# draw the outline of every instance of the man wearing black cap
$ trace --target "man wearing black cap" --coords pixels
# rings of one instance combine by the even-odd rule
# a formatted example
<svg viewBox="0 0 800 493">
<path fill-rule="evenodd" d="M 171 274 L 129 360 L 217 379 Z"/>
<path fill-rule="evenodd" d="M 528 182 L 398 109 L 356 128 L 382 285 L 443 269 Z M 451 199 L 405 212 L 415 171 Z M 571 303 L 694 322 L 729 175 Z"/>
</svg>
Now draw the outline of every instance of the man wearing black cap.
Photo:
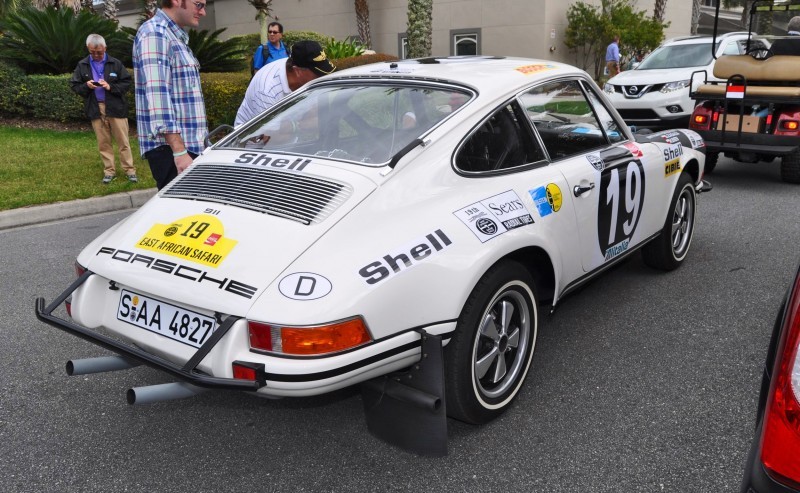
<svg viewBox="0 0 800 493">
<path fill-rule="evenodd" d="M 314 41 L 307 40 L 295 43 L 291 48 L 291 54 L 290 58 L 281 59 L 270 63 L 259 70 L 250 82 L 243 101 L 237 113 L 234 124 L 238 126 L 250 120 L 272 106 L 284 97 L 311 80 L 334 72 L 336 68 L 327 58 L 325 53 L 320 44 Z"/>
</svg>

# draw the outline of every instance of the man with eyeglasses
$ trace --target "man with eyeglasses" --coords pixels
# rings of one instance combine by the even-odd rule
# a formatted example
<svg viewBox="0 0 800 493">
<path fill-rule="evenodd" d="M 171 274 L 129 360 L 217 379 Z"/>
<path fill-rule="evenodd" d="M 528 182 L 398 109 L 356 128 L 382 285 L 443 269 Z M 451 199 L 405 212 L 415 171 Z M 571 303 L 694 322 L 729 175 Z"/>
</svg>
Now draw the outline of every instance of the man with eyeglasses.
<svg viewBox="0 0 800 493">
<path fill-rule="evenodd" d="M 278 22 L 271 22 L 268 26 L 268 42 L 258 47 L 254 55 L 251 75 L 270 62 L 281 59 L 286 58 L 290 55 L 290 51 L 285 45 L 282 40 L 283 30 L 282 24 Z"/>
<path fill-rule="evenodd" d="M 204 139 L 208 132 L 205 106 L 199 77 L 199 63 L 188 46 L 188 36 L 183 28 L 198 28 L 201 17 L 206 15 L 206 5 L 205 1 L 179 0 L 162 0 L 162 6 L 153 17 L 141 25 L 135 37 L 133 48 L 133 61 L 135 80 L 135 96 L 140 152 L 148 162 L 158 188 L 162 188 L 192 164 L 194 158 L 204 150 Z"/>
</svg>

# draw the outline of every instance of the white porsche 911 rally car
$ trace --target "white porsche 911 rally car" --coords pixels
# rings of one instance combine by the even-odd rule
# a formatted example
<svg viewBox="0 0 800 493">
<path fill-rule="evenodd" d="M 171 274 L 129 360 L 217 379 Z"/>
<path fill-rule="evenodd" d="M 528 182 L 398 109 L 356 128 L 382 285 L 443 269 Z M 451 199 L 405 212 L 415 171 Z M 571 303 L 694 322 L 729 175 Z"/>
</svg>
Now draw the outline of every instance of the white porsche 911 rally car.
<svg viewBox="0 0 800 493">
<path fill-rule="evenodd" d="M 422 59 L 363 66 L 318 79 L 213 145 L 187 170 L 140 209 L 92 242 L 77 258 L 79 279 L 47 307 L 42 299 L 36 300 L 39 319 L 107 348 L 119 356 L 70 362 L 70 373 L 88 373 L 145 364 L 165 370 L 186 385 L 146 394 L 149 400 L 176 398 L 196 387 L 238 389 L 273 396 L 307 396 L 370 381 L 444 380 L 436 389 L 406 391 L 381 382 L 377 392 L 418 403 L 470 423 L 483 423 L 501 413 L 513 401 L 530 369 L 536 341 L 540 305 L 554 306 L 562 297 L 627 256 L 640 250 L 647 265 L 666 270 L 677 268 L 686 257 L 692 239 L 697 191 L 703 191 L 704 143 L 693 131 L 681 130 L 634 136 L 586 73 L 569 65 L 517 58 L 471 57 Z M 72 321 L 51 313 L 66 300 Z M 429 360 L 435 369 L 424 378 L 411 378 Z"/>
</svg>

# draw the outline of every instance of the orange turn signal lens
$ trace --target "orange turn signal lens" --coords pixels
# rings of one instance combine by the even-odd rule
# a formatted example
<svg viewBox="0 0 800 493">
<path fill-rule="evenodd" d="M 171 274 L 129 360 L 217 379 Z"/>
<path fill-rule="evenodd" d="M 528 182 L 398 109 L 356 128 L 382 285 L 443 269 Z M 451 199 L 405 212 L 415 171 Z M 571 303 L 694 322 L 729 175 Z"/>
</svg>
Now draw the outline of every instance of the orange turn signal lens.
<svg viewBox="0 0 800 493">
<path fill-rule="evenodd" d="M 694 123 L 702 125 L 706 124 L 708 121 L 708 116 L 706 115 L 699 115 L 699 114 L 694 116 Z"/>
<path fill-rule="evenodd" d="M 252 321 L 248 321 L 250 348 L 265 351 L 296 355 L 320 355 L 338 352 L 358 346 L 372 340 L 364 321 L 359 316 L 351 319 L 318 326 L 304 327 L 295 326 L 291 327 Z"/>
<path fill-rule="evenodd" d="M 295 327 L 281 327 L 281 334 L 283 354 L 316 355 L 337 352 L 361 345 L 372 340 L 362 319 L 358 317 L 353 319 L 322 326 L 305 328 Z"/>
</svg>

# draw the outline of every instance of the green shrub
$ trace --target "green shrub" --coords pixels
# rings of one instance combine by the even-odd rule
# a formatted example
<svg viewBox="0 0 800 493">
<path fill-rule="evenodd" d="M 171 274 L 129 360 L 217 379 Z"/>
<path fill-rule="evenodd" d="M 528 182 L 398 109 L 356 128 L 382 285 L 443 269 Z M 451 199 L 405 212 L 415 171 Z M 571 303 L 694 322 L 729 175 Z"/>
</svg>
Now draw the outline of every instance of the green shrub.
<svg viewBox="0 0 800 493">
<path fill-rule="evenodd" d="M 15 62 L 28 73 L 60 74 L 72 72 L 80 59 L 88 55 L 85 42 L 88 34 L 97 33 L 104 37 L 113 57 L 115 53 L 124 54 L 130 52 L 130 45 L 125 34 L 117 30 L 117 23 L 81 10 L 77 16 L 71 8 L 55 10 L 52 6 L 41 11 L 29 8 L 11 13 L 4 19 L 3 34 L 0 38 L 0 57 Z"/>
<path fill-rule="evenodd" d="M 21 86 L 25 76 L 24 72 L 19 67 L 0 60 L 0 89 L 0 113 L 15 114 L 20 114 L 23 110 L 19 103 L 20 96 L 18 88 Z"/>
<path fill-rule="evenodd" d="M 209 131 L 222 124 L 233 125 L 237 111 L 243 99 L 250 80 L 249 72 L 237 72 L 235 73 L 210 73 L 201 75 L 201 81 L 206 107 Z"/>
<path fill-rule="evenodd" d="M 357 40 L 340 41 L 330 38 L 325 47 L 325 51 L 328 59 L 335 60 L 351 57 L 358 56 L 364 53 L 365 49 L 363 45 Z"/>
</svg>

